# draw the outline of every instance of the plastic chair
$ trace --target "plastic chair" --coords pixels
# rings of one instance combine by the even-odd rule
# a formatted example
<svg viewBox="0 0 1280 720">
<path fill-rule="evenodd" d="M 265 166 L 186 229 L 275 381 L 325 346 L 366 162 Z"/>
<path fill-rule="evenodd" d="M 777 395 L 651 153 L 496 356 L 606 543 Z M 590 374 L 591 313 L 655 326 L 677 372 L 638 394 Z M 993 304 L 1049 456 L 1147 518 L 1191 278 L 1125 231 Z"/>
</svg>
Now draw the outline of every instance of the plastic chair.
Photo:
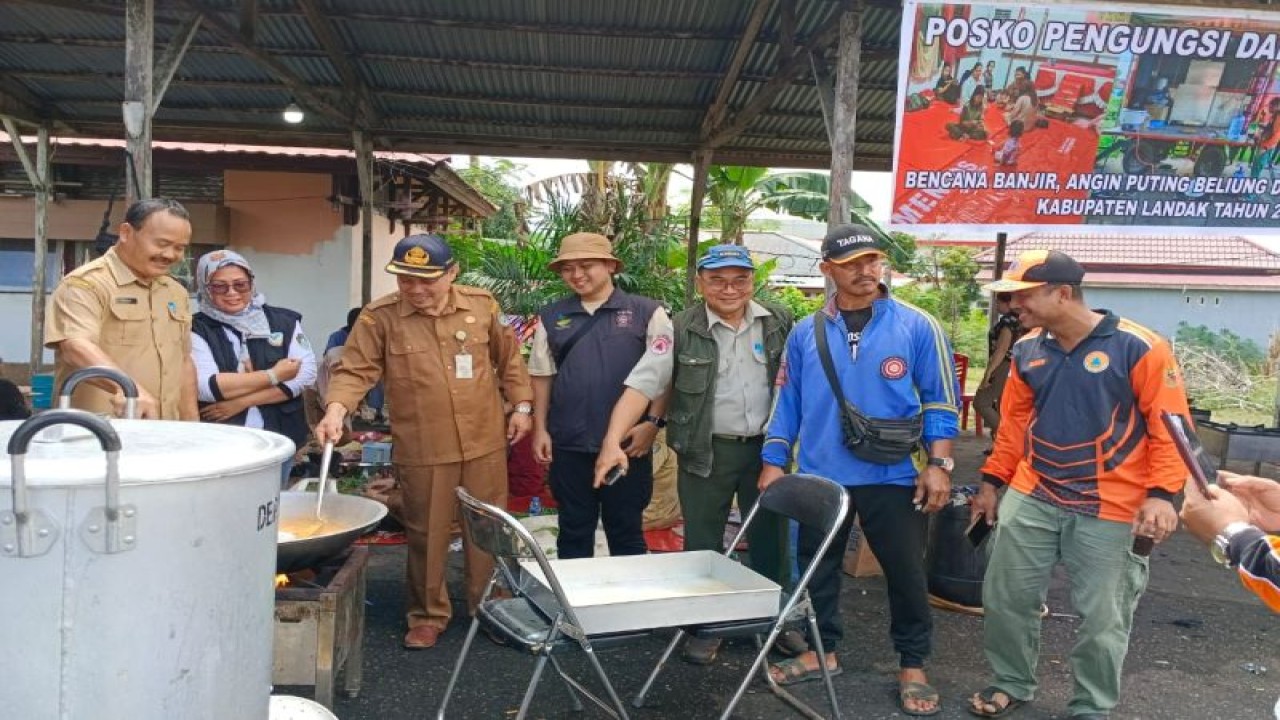
<svg viewBox="0 0 1280 720">
<path fill-rule="evenodd" d="M 806 620 L 819 657 L 826 656 L 818 630 L 817 619 L 807 589 L 819 561 L 834 541 L 848 512 L 849 500 L 843 487 L 831 480 L 813 475 L 789 474 L 778 479 L 767 487 L 747 516 L 725 553 L 729 556 L 745 536 L 762 507 L 804 525 L 821 529 L 824 539 L 792 591 L 782 597 L 778 613 L 774 617 L 737 622 L 679 628 L 632 703 L 639 708 L 675 649 L 687 634 L 702 638 L 755 637 L 759 646 L 757 655 L 720 717 L 727 720 L 749 687 L 753 675 L 760 670 L 769 689 L 782 700 L 810 718 L 823 718 L 808 705 L 777 684 L 769 674 L 765 659 L 774 642 L 789 623 Z M 841 717 L 829 669 L 821 662 L 823 679 L 834 719 Z M 768 633 L 761 644 L 760 635 Z"/>
<path fill-rule="evenodd" d="M 961 409 L 960 430 L 966 429 L 968 423 L 969 415 L 975 396 L 974 394 L 965 391 L 970 359 L 966 354 L 954 353 L 953 358 L 958 382 L 961 394 Z M 983 424 L 982 415 L 975 410 L 974 414 L 975 422 L 975 434 L 981 436 L 983 432 Z"/>
<path fill-rule="evenodd" d="M 495 557 L 495 570 L 482 596 L 449 681 L 437 715 L 438 720 L 444 720 L 448 704 L 476 635 L 482 624 L 492 636 L 502 639 L 506 647 L 538 657 L 515 720 L 525 718 L 548 660 L 565 684 L 575 711 L 584 709 L 576 693 L 580 693 L 613 717 L 627 720 L 626 710 L 594 652 L 597 647 L 609 646 L 649 635 L 649 631 L 589 636 L 583 630 L 546 555 L 528 530 L 518 520 L 495 506 L 479 501 L 461 488 L 457 488 L 463 524 L 470 540 L 477 548 Z M 596 696 L 564 671 L 553 652 L 575 646 L 585 652 L 608 696 L 607 701 Z M 522 560 L 536 562 L 547 581 L 556 603 L 553 613 L 535 604 L 525 591 L 529 579 L 524 578 L 518 562 Z M 512 592 L 512 597 L 493 597 L 499 581 Z"/>
</svg>

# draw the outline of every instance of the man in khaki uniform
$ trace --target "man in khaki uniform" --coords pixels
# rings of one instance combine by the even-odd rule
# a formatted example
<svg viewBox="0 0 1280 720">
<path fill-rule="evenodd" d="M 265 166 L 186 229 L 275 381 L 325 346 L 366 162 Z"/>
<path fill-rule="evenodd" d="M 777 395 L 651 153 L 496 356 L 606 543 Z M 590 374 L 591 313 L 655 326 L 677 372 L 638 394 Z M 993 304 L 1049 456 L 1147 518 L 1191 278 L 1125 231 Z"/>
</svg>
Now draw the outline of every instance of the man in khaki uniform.
<svg viewBox="0 0 1280 720">
<path fill-rule="evenodd" d="M 402 514 L 408 540 L 409 630 L 403 641 L 407 649 L 430 649 L 451 620 L 451 608 L 445 580 L 447 556 L 458 508 L 454 489 L 460 485 L 479 500 L 504 507 L 507 499 L 507 445 L 516 443 L 530 431 L 533 392 L 514 332 L 500 323 L 501 311 L 493 296 L 485 290 L 452 284 L 459 270 L 445 241 L 436 235 L 412 235 L 398 242 L 386 270 L 396 275 L 399 291 L 370 302 L 354 324 L 327 390 L 325 415 L 314 431 L 319 442 L 336 441 L 342 434 L 344 417 L 355 410 L 368 390 L 382 379 L 389 399 L 394 462 L 400 487 Z M 493 570 L 492 560 L 464 539 L 469 606 L 473 612 Z M 504 423 L 503 398 L 515 408 Z"/>
<path fill-rule="evenodd" d="M 102 257 L 73 270 L 55 288 L 45 328 L 45 345 L 55 351 L 56 385 L 59 390 L 70 373 L 88 366 L 108 366 L 124 371 L 138 386 L 137 417 L 171 420 L 199 420 L 196 402 L 195 373 L 190 351 L 191 315 L 187 290 L 168 274 L 170 267 L 182 258 L 192 236 L 188 212 L 176 201 L 154 198 L 133 203 L 119 229 L 120 241 Z M 92 380 L 77 386 L 71 405 L 94 412 L 122 412 L 124 396 L 110 381 Z"/>
</svg>

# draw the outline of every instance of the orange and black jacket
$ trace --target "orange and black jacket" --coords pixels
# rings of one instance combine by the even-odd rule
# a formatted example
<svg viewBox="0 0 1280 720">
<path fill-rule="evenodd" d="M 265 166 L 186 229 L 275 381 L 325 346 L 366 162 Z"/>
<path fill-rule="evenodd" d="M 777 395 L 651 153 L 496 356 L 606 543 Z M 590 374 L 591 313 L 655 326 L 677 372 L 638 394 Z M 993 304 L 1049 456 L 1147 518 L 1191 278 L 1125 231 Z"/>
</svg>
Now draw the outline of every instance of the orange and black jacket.
<svg viewBox="0 0 1280 720">
<path fill-rule="evenodd" d="M 1155 333 L 1104 310 L 1104 318 L 1085 339 L 1068 353 L 1051 334 L 1037 328 L 1015 344 L 1009 376 L 1001 402 L 1002 421 L 993 452 L 982 469 L 984 481 L 1009 487 L 1070 512 L 1128 524 L 1148 496 L 1172 500 L 1185 483 L 1187 472 L 1160 418 L 1161 411 L 1189 414 L 1183 383 L 1169 344 Z"/>
<path fill-rule="evenodd" d="M 1237 568 L 1241 580 L 1245 587 L 1257 595 L 1275 612 L 1280 613 L 1280 534 L 1267 535 L 1261 529 L 1251 528 L 1232 534 L 1226 555 Z"/>
</svg>

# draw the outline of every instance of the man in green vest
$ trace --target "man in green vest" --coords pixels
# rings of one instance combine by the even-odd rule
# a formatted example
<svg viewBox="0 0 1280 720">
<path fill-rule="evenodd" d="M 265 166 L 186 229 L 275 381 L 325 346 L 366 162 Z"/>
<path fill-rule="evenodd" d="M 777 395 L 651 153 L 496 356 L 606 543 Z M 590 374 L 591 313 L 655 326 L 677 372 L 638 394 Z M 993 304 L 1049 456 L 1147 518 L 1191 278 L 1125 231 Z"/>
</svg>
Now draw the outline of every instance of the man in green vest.
<svg viewBox="0 0 1280 720">
<path fill-rule="evenodd" d="M 625 382 L 626 389 L 615 405 L 596 465 L 597 486 L 614 466 L 628 467 L 628 453 L 620 446 L 626 433 L 641 420 L 667 427 L 667 442 L 679 457 L 678 492 L 685 524 L 684 549 L 723 551 L 726 522 L 735 497 L 744 518 L 759 496 L 756 482 L 761 468 L 760 451 L 787 336 L 794 322 L 791 313 L 782 306 L 753 299 L 755 266 L 746 248 L 735 245 L 712 246 L 698 262 L 696 284 L 704 300 L 674 316 L 674 337 L 656 336 Z M 791 580 L 786 519 L 768 512 L 755 520 L 748 541 L 751 568 L 786 587 Z M 684 659 L 699 665 L 714 662 L 720 640 L 691 638 L 684 648 Z M 665 423 L 661 417 L 663 409 L 670 409 Z"/>
</svg>

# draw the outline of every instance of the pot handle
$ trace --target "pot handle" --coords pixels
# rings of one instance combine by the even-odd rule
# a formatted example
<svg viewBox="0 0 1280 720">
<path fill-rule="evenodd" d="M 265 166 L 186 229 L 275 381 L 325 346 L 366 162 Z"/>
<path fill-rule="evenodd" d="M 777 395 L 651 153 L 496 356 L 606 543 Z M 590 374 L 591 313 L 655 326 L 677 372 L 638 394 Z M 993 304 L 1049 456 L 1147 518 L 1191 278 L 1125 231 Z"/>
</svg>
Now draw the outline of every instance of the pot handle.
<svg viewBox="0 0 1280 720">
<path fill-rule="evenodd" d="M 85 428 L 97 437 L 106 455 L 105 505 L 92 509 L 80 531 L 89 547 L 97 552 L 114 553 L 132 549 L 136 541 L 136 507 L 119 504 L 119 481 L 118 458 L 122 446 L 118 435 L 107 421 L 89 412 L 70 409 L 57 409 L 44 412 L 22 423 L 11 436 L 6 450 L 11 457 L 12 491 L 12 511 L 0 514 L 0 555 L 31 557 L 41 555 L 48 551 L 57 539 L 58 527 L 48 515 L 39 509 L 30 510 L 25 469 L 25 457 L 32 439 L 44 428 L 60 424 L 72 424 Z"/>
<path fill-rule="evenodd" d="M 126 399 L 124 419 L 134 419 L 136 414 L 136 401 L 139 395 L 136 383 L 125 373 L 115 368 L 104 366 L 91 366 L 76 371 L 70 374 L 64 382 L 62 387 L 58 405 L 60 409 L 70 408 L 71 396 L 75 388 L 84 380 L 95 378 L 104 378 L 115 382 L 121 389 Z"/>
</svg>

